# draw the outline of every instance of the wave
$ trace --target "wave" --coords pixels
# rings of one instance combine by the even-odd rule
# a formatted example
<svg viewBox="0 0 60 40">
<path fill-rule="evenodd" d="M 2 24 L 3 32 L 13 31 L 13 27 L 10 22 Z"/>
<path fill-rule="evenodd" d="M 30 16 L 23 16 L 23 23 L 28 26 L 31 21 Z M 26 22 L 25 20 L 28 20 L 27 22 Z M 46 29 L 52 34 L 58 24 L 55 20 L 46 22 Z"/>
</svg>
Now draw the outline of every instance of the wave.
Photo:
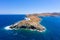
<svg viewBox="0 0 60 40">
<path fill-rule="evenodd" d="M 9 27 L 13 26 L 12 25 L 4 27 L 5 30 L 13 30 Z"/>
</svg>

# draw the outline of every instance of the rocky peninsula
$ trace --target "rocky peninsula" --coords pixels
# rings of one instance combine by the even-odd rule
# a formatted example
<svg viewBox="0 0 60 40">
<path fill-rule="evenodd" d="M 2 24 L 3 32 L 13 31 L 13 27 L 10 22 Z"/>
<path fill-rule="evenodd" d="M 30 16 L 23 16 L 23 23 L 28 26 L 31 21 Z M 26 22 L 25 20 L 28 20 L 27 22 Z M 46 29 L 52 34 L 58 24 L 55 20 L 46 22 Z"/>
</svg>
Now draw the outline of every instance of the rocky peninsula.
<svg viewBox="0 0 60 40">
<path fill-rule="evenodd" d="M 9 26 L 5 27 L 5 29 L 10 30 L 14 30 L 25 29 L 36 30 L 40 32 L 42 32 L 46 30 L 46 28 L 42 25 L 40 23 L 42 19 L 38 17 L 40 16 L 44 16 L 42 17 L 49 16 L 54 16 L 54 17 L 56 16 L 60 16 L 60 13 L 34 13 L 32 14 L 27 14 L 25 18 L 25 19 L 22 20 L 13 24 Z"/>
<path fill-rule="evenodd" d="M 34 31 L 35 30 L 40 31 L 38 32 L 42 32 L 46 30 L 47 29 L 40 24 L 41 20 L 41 18 L 38 18 L 40 17 L 33 15 L 29 15 L 31 16 L 26 16 L 25 19 L 18 22 L 7 27 L 5 29 L 15 30 L 22 29 L 22 28 L 25 29 L 29 29 Z"/>
</svg>

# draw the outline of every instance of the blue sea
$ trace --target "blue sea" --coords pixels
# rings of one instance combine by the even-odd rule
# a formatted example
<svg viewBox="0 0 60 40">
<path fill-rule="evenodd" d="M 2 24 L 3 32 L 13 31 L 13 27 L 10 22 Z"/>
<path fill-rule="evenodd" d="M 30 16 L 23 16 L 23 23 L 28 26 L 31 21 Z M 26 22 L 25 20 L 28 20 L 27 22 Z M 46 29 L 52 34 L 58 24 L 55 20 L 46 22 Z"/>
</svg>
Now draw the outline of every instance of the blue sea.
<svg viewBox="0 0 60 40">
<path fill-rule="evenodd" d="M 40 32 L 27 30 L 8 30 L 4 29 L 5 27 L 15 23 L 19 21 L 24 19 L 26 16 L 27 15 L 0 15 L 0 40 L 60 40 L 60 16 L 55 16 L 57 17 L 51 16 L 42 17 L 41 16 L 42 20 L 40 24 L 46 27 L 46 31 L 44 32 Z"/>
</svg>

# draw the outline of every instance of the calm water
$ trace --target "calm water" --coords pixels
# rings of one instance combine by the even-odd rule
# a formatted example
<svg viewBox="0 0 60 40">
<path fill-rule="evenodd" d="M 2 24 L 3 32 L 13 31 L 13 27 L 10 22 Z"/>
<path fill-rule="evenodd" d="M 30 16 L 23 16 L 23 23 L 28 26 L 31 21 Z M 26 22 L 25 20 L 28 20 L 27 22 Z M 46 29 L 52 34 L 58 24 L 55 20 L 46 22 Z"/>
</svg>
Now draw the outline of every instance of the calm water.
<svg viewBox="0 0 60 40">
<path fill-rule="evenodd" d="M 10 30 L 5 30 L 4 27 L 5 27 L 12 24 L 16 22 L 24 19 L 25 15 L 0 15 L 0 40 L 60 40 L 60 17 L 48 17 L 50 16 L 46 17 L 43 17 L 42 20 L 41 24 L 46 27 L 47 31 L 46 29 L 46 32 L 41 33 L 36 31 L 32 32 L 34 31 L 26 30 L 17 30 L 19 31 L 12 30 L 8 31 Z"/>
</svg>

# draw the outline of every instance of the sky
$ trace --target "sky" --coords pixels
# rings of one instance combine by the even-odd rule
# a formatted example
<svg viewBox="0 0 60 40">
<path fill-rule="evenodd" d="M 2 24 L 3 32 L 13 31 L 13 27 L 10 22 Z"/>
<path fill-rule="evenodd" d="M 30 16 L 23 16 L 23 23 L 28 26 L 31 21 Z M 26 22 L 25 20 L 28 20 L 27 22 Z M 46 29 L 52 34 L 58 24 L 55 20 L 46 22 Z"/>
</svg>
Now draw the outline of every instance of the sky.
<svg viewBox="0 0 60 40">
<path fill-rule="evenodd" d="M 49 12 L 60 12 L 60 0 L 0 0 L 0 14 L 27 14 L 31 13 L 29 14 L 36 13 L 43 13 L 46 12 L 44 13 Z"/>
</svg>

